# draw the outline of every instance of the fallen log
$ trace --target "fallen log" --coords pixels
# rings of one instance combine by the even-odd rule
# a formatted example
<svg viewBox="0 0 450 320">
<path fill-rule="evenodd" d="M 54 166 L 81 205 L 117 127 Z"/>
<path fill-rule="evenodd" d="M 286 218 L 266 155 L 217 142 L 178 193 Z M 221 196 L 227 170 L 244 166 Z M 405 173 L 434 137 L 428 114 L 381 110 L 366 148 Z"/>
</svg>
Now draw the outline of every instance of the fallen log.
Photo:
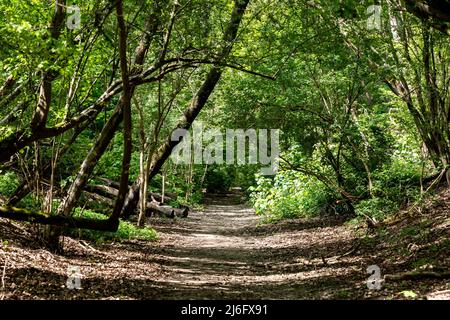
<svg viewBox="0 0 450 320">
<path fill-rule="evenodd" d="M 162 194 L 153 192 L 149 192 L 149 195 L 153 197 L 156 201 L 163 203 L 165 202 L 174 200 L 177 197 L 171 197 L 165 194 L 164 196 L 164 200 Z"/>
<path fill-rule="evenodd" d="M 158 213 L 170 218 L 181 217 L 185 218 L 188 216 L 189 212 L 189 208 L 186 207 L 181 209 L 175 208 L 168 206 L 161 206 L 154 202 L 147 202 L 147 214 L 150 215 L 153 213 Z"/>
<path fill-rule="evenodd" d="M 85 194 L 90 198 L 94 200 L 105 204 L 109 207 L 114 207 L 114 199 L 118 194 L 118 190 L 108 186 L 98 185 L 88 185 L 84 188 L 85 190 Z M 181 209 L 171 207 L 166 205 L 162 205 L 155 199 L 152 201 L 148 201 L 145 207 L 149 210 L 148 213 L 150 215 L 154 213 L 168 217 L 173 218 L 176 216 L 184 218 L 188 216 L 190 210 L 187 206 Z"/>
<path fill-rule="evenodd" d="M 95 193 L 91 193 L 86 191 L 83 191 L 83 197 L 86 202 L 85 206 L 86 206 L 87 209 L 90 209 L 96 212 L 102 213 L 106 215 L 110 215 L 109 214 L 114 205 L 114 200 L 108 198 Z M 99 208 L 98 203 L 104 204 L 105 208 Z"/>
<path fill-rule="evenodd" d="M 117 183 L 116 181 L 101 177 L 97 177 L 96 179 L 101 181 L 105 184 L 104 185 L 118 189 L 120 185 L 118 181 Z"/>
<path fill-rule="evenodd" d="M 109 179 L 103 178 L 99 177 L 101 178 L 96 178 L 101 181 L 106 185 L 92 185 L 89 187 L 97 187 L 98 190 L 102 192 L 110 193 L 112 188 L 114 191 L 114 189 L 118 190 L 119 186 L 119 183 L 115 181 Z M 164 201 L 161 200 L 163 200 L 162 195 L 161 193 L 152 192 L 148 192 L 148 195 L 153 197 L 156 201 L 163 203 L 169 201 L 171 201 L 177 198 L 177 195 L 173 193 L 165 193 L 164 196 Z M 113 196 L 117 196 L 117 193 Z"/>
<path fill-rule="evenodd" d="M 88 191 L 88 192 L 97 194 L 110 199 L 116 198 L 118 195 L 118 189 L 109 186 L 99 185 L 85 185 L 84 190 Z"/>
<path fill-rule="evenodd" d="M 72 228 L 88 229 L 102 231 L 109 231 L 114 232 L 118 230 L 119 221 L 110 219 L 92 219 L 77 217 L 70 217 L 58 215 L 52 215 L 48 213 L 35 211 L 31 211 L 24 209 L 12 207 L 0 207 L 0 217 L 8 218 L 13 220 L 30 222 L 48 225 L 53 225 Z"/>
<path fill-rule="evenodd" d="M 94 192 L 92 192 L 84 191 L 83 193 L 86 197 L 88 201 L 97 202 L 103 203 L 109 207 L 114 206 L 114 200 Z"/>
</svg>

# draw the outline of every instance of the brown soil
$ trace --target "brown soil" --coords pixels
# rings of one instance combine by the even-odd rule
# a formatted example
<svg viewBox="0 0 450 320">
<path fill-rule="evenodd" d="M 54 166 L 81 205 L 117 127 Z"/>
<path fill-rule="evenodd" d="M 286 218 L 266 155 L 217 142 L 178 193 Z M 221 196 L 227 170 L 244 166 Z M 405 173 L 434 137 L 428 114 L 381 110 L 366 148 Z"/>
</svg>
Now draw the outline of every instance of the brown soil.
<svg viewBox="0 0 450 320">
<path fill-rule="evenodd" d="M 449 298 L 449 279 L 430 279 L 385 281 L 381 290 L 368 290 L 366 282 L 369 276 L 366 272 L 368 265 L 379 265 L 382 274 L 399 274 L 417 269 L 441 273 L 449 270 L 450 191 L 441 194 L 438 202 L 431 208 L 440 208 L 420 215 L 407 224 L 381 229 L 371 235 L 365 228 L 350 225 L 341 219 L 331 218 L 302 219 L 286 221 L 270 225 L 261 225 L 257 216 L 235 195 L 218 195 L 208 198 L 203 212 L 195 212 L 185 219 L 149 219 L 161 238 L 155 242 L 133 240 L 98 244 L 85 240 L 65 237 L 63 255 L 52 254 L 31 241 L 30 226 L 0 219 L 0 239 L 8 242 L 0 248 L 0 298 L 7 299 L 368 299 L 401 299 L 406 297 L 400 292 L 409 290 L 417 294 L 416 298 Z M 66 288 L 68 266 L 79 266 L 82 275 L 80 290 Z"/>
</svg>

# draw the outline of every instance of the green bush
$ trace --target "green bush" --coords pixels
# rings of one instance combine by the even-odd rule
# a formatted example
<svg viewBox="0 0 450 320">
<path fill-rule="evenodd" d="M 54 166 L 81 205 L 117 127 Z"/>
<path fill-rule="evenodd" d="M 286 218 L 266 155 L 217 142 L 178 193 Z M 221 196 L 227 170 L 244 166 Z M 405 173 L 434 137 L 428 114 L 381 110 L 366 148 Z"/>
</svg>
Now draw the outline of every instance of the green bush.
<svg viewBox="0 0 450 320">
<path fill-rule="evenodd" d="M 375 219 L 380 220 L 399 209 L 398 203 L 394 201 L 384 198 L 380 198 L 374 197 L 376 198 L 372 198 L 358 202 L 355 206 L 355 211 L 357 215 L 366 215 Z"/>
<path fill-rule="evenodd" d="M 263 177 L 261 176 L 257 178 L 257 183 L 256 187 L 250 187 L 250 201 L 258 214 L 265 215 L 268 220 L 273 221 L 284 219 L 312 216 L 320 213 L 324 207 L 334 199 L 333 195 L 326 190 L 323 184 L 313 178 L 307 177 L 297 172 L 291 171 L 282 171 L 272 178 Z"/>
<path fill-rule="evenodd" d="M 113 140 L 107 150 L 100 159 L 96 168 L 96 174 L 100 176 L 114 180 L 119 182 L 122 169 L 123 149 L 123 133 L 117 132 Z M 139 153 L 136 151 L 131 154 L 130 172 L 129 181 L 135 181 L 139 174 Z"/>
<path fill-rule="evenodd" d="M 9 171 L 4 173 L 0 170 L 0 194 L 4 196 L 8 196 L 12 194 L 19 185 L 19 181 L 15 173 L 13 172 L 9 172 Z"/>
<path fill-rule="evenodd" d="M 396 158 L 388 165 L 386 165 L 373 173 L 373 188 L 372 193 L 373 197 L 369 199 L 363 200 L 355 204 L 355 210 L 358 215 L 364 214 L 380 220 L 408 205 L 418 200 L 420 196 L 420 184 L 421 164 L 411 160 Z"/>
<path fill-rule="evenodd" d="M 250 201 L 258 214 L 265 215 L 270 221 L 291 218 L 311 216 L 332 211 L 326 209 L 333 207 L 336 212 L 346 211 L 337 207 L 336 202 L 341 197 L 328 190 L 324 184 L 311 177 L 307 177 L 297 171 L 280 171 L 274 178 L 257 177 L 256 186 L 250 188 Z M 420 187 L 421 163 L 414 157 L 401 158 L 397 156 L 393 158 L 391 162 L 372 172 L 372 179 L 373 187 L 371 196 L 367 194 L 365 199 L 353 203 L 357 215 L 366 215 L 381 220 L 390 214 L 394 213 L 402 208 L 415 202 L 420 198 Z M 356 189 L 366 190 L 365 181 L 361 181 Z"/>
</svg>

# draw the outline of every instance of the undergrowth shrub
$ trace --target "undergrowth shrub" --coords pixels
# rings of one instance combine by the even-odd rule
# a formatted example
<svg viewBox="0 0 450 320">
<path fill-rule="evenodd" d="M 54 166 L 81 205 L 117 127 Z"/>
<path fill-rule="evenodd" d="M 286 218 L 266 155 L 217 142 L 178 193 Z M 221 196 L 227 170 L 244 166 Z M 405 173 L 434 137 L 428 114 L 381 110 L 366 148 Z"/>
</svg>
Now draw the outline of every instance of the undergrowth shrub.
<svg viewBox="0 0 450 320">
<path fill-rule="evenodd" d="M 309 217 L 326 213 L 342 214 L 348 211 L 342 210 L 337 203 L 341 203 L 343 199 L 336 193 L 332 191 L 314 177 L 307 177 L 299 172 L 287 170 L 280 172 L 273 177 L 257 177 L 255 186 L 249 188 L 250 195 L 249 199 L 258 214 L 262 215 L 270 221 L 302 217 Z M 420 199 L 420 182 L 422 171 L 422 163 L 413 157 L 408 158 L 394 157 L 390 163 L 386 163 L 377 170 L 372 172 L 372 180 L 373 186 L 371 196 L 367 193 L 362 200 L 353 202 L 356 215 L 361 216 L 366 215 L 381 220 L 403 208 L 414 203 Z M 361 180 L 359 185 L 357 185 L 354 192 L 367 189 L 366 181 Z"/>
<path fill-rule="evenodd" d="M 275 177 L 271 178 L 260 176 L 256 179 L 256 186 L 249 189 L 250 193 L 250 201 L 258 214 L 264 215 L 270 221 L 276 221 L 282 219 L 312 216 L 316 214 L 333 199 L 333 195 L 327 191 L 323 184 L 313 178 L 307 177 L 297 172 L 289 171 L 284 171 L 277 174 Z"/>
<path fill-rule="evenodd" d="M 355 204 L 355 210 L 358 215 L 366 215 L 380 220 L 419 200 L 420 196 L 420 187 L 421 167 L 420 163 L 404 159 L 395 159 L 391 164 L 383 166 L 380 170 L 374 171 L 372 176 L 373 188 L 371 198 L 360 201 Z"/>
<path fill-rule="evenodd" d="M 9 171 L 5 172 L 0 171 L 0 195 L 2 195 L 7 196 L 12 194 L 19 185 L 19 182 L 17 176 L 14 172 Z"/>
</svg>

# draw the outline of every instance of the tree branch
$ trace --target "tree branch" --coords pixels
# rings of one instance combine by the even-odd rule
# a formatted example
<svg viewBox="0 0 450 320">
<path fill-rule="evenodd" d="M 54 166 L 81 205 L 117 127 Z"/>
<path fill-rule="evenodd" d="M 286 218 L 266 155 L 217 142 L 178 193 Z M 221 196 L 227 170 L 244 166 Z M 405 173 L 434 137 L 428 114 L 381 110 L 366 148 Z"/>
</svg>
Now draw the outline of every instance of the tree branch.
<svg viewBox="0 0 450 320">
<path fill-rule="evenodd" d="M 112 221 L 109 219 L 102 220 L 98 219 L 76 218 L 57 215 L 52 215 L 48 213 L 40 212 L 34 212 L 23 209 L 12 207 L 0 207 L 0 217 L 6 218 L 19 221 L 23 221 L 48 225 L 53 225 L 72 228 L 91 229 L 89 230 L 108 231 L 115 232 L 118 228 L 118 221 Z"/>
</svg>

